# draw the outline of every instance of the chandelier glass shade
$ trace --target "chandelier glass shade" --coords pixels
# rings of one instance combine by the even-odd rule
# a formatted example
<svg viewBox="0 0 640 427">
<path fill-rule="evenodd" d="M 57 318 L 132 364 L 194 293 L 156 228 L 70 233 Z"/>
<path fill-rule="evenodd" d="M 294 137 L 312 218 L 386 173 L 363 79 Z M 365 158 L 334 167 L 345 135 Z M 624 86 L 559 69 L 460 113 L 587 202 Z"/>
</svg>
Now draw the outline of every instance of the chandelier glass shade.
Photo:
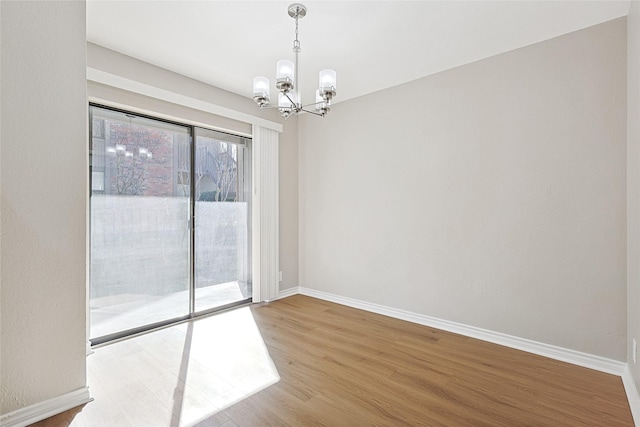
<svg viewBox="0 0 640 427">
<path fill-rule="evenodd" d="M 253 100 L 262 108 L 278 108 L 279 112 L 285 119 L 294 114 L 305 112 L 324 117 L 330 111 L 331 101 L 336 94 L 336 71 L 331 69 L 324 69 L 319 72 L 319 84 L 315 94 L 315 103 L 303 105 L 301 99 L 298 83 L 298 55 L 301 51 L 300 42 L 298 38 L 298 20 L 306 15 L 307 11 L 305 6 L 295 2 L 288 7 L 288 15 L 295 19 L 295 39 L 293 44 L 294 60 L 282 59 L 276 63 L 276 87 L 278 91 L 278 101 L 277 106 L 271 106 L 270 91 L 270 82 L 268 78 L 263 76 L 253 77 Z"/>
</svg>

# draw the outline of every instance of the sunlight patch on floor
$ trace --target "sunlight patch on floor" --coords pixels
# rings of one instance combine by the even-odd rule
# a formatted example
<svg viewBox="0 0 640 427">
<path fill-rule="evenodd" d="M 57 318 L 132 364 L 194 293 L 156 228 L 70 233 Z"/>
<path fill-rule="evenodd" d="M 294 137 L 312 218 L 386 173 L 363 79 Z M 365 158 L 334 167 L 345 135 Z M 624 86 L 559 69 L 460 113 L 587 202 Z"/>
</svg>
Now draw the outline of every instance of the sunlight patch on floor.
<svg viewBox="0 0 640 427">
<path fill-rule="evenodd" d="M 95 400 L 76 416 L 72 426 L 98 425 L 125 426 L 193 426 L 205 420 L 207 426 L 234 426 L 224 413 L 224 409 L 278 382 L 280 378 L 248 306 L 178 325 L 96 349 L 94 354 L 88 357 L 88 376 L 90 391 Z"/>
<path fill-rule="evenodd" d="M 231 384 L 228 390 L 202 390 L 219 411 L 224 409 L 279 381 L 280 378 L 266 347 L 248 306 L 214 316 L 193 324 L 192 338 L 189 356 L 189 368 L 185 369 L 184 380 L 187 387 L 197 389 L 203 386 L 208 387 L 212 384 Z M 185 400 L 182 404 L 190 407 L 189 411 L 183 411 L 181 420 L 188 424 L 199 421 L 212 415 L 211 411 L 200 413 L 196 407 Z"/>
</svg>

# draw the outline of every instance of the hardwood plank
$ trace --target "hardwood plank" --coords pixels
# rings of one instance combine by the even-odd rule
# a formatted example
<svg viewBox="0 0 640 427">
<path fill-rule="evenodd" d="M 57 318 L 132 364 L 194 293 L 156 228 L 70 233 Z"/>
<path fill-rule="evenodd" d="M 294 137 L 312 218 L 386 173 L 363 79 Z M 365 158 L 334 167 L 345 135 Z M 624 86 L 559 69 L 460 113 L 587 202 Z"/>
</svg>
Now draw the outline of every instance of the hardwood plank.
<svg viewBox="0 0 640 427">
<path fill-rule="evenodd" d="M 323 425 L 317 414 L 334 414 L 344 408 L 357 417 L 347 415 L 329 425 L 468 425 L 539 425 L 560 426 L 586 425 L 633 426 L 621 378 L 493 344 L 303 296 L 297 295 L 252 309 L 254 316 L 281 377 L 281 381 L 251 398 L 254 403 L 261 399 L 282 405 L 277 390 L 286 390 L 288 418 L 278 414 L 282 425 L 301 425 L 299 421 L 309 415 L 309 425 Z M 239 425 L 252 425 L 243 422 L 244 411 L 227 408 L 226 413 Z M 304 402 L 296 397 L 296 392 L 310 398 Z"/>
<path fill-rule="evenodd" d="M 159 427 L 179 425 L 215 426 L 622 426 L 634 426 L 622 382 L 619 377 L 482 341 L 300 295 L 295 295 L 272 303 L 255 305 L 243 313 L 217 315 L 98 349 L 89 364 L 89 382 L 96 401 L 86 406 L 79 415 L 63 414 L 45 421 L 37 426 L 112 426 Z M 265 388 L 254 378 L 271 375 L 265 369 L 265 354 L 277 369 L 278 382 Z M 236 333 L 250 335 L 251 342 L 237 341 L 237 349 L 220 341 Z M 220 328 L 230 328 L 233 319 L 243 319 L 246 329 L 219 334 Z M 242 348 L 254 352 L 256 359 L 243 355 L 231 356 Z"/>
</svg>

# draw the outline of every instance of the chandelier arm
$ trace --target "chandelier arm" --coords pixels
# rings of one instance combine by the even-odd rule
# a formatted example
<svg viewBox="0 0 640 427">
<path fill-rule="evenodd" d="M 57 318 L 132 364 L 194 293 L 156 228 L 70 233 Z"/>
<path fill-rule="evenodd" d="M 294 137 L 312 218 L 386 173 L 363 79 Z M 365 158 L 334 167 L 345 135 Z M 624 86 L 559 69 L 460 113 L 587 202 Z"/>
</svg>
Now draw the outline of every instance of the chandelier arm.
<svg viewBox="0 0 640 427">
<path fill-rule="evenodd" d="M 291 108 L 296 109 L 298 106 L 299 105 L 295 102 L 293 100 L 289 95 L 290 92 L 286 92 L 288 93 L 284 93 L 284 94 L 291 103 L 293 107 Z"/>
<path fill-rule="evenodd" d="M 313 106 L 317 106 L 315 105 L 326 103 L 326 101 L 322 100 L 324 101 L 319 101 L 317 102 L 304 105 L 301 106 L 301 108 L 303 108 Z"/>
<path fill-rule="evenodd" d="M 322 113 L 314 112 L 316 111 L 307 110 L 303 108 L 300 109 L 300 110 L 311 114 L 319 116 L 324 117 L 324 114 Z"/>
</svg>

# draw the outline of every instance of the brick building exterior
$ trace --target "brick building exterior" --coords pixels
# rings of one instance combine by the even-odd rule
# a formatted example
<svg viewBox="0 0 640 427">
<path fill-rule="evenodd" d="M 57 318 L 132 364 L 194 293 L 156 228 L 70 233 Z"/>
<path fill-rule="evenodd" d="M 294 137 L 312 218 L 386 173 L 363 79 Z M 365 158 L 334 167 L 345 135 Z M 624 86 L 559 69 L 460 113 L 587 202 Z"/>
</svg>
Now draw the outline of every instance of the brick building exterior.
<svg viewBox="0 0 640 427">
<path fill-rule="evenodd" d="M 92 123 L 92 182 L 91 186 L 93 194 L 175 197 L 188 197 L 190 193 L 190 135 L 106 118 L 94 117 Z M 237 148 L 232 144 L 207 138 L 199 137 L 196 158 L 196 200 L 209 201 L 235 201 L 237 197 L 237 187 L 238 157 Z"/>
</svg>

